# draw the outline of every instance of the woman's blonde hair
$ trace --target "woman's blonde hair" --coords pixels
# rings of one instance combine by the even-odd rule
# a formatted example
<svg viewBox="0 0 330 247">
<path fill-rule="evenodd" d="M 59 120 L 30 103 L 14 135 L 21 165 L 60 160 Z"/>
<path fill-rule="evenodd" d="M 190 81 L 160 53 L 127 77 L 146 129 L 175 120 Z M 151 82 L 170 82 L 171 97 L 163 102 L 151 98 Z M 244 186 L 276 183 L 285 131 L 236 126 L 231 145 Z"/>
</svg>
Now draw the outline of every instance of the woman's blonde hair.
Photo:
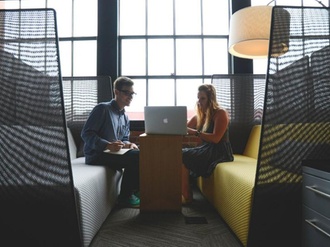
<svg viewBox="0 0 330 247">
<path fill-rule="evenodd" d="M 203 84 L 198 88 L 198 92 L 205 92 L 207 97 L 207 105 L 205 113 L 198 103 L 196 104 L 197 122 L 197 129 L 199 130 L 206 131 L 208 128 L 213 117 L 215 113 L 220 107 L 217 101 L 216 96 L 216 90 L 213 85 L 209 84 Z"/>
</svg>

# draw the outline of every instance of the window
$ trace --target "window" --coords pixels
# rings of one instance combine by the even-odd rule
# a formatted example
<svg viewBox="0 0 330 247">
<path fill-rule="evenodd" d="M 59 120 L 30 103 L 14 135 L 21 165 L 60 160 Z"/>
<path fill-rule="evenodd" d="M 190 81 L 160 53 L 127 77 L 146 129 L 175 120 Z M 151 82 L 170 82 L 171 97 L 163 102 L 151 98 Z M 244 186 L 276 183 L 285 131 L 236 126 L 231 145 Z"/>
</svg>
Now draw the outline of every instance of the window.
<svg viewBox="0 0 330 247">
<path fill-rule="evenodd" d="M 97 4 L 98 0 L 81 0 L 77 1 L 71 0 L 14 0 L 12 1 L 0 1 L 0 8 L 4 9 L 51 8 L 55 9 L 57 17 L 57 21 L 60 51 L 61 67 L 62 76 L 96 76 L 96 61 L 97 49 L 96 45 L 97 35 Z"/>
<path fill-rule="evenodd" d="M 216 74 L 229 74 L 228 38 L 229 22 L 229 1 L 206 0 L 119 0 L 119 55 L 120 59 L 119 74 L 132 78 L 135 83 L 134 89 L 137 93 L 131 106 L 126 108 L 131 120 L 143 120 L 143 106 L 148 105 L 187 105 L 189 118 L 193 113 L 197 96 L 197 86 L 203 83 L 211 83 L 211 75 Z"/>
</svg>

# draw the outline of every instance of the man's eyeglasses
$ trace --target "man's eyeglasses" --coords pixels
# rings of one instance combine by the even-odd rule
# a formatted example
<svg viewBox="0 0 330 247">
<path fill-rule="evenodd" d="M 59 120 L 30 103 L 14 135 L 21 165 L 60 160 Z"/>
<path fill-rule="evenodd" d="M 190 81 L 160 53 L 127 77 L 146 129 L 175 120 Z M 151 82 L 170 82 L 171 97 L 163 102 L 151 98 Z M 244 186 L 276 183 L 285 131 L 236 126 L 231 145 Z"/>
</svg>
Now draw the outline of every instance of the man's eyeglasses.
<svg viewBox="0 0 330 247">
<path fill-rule="evenodd" d="M 127 96 L 130 96 L 132 97 L 137 94 L 134 92 L 132 92 L 128 90 L 117 90 L 123 93 Z"/>
</svg>

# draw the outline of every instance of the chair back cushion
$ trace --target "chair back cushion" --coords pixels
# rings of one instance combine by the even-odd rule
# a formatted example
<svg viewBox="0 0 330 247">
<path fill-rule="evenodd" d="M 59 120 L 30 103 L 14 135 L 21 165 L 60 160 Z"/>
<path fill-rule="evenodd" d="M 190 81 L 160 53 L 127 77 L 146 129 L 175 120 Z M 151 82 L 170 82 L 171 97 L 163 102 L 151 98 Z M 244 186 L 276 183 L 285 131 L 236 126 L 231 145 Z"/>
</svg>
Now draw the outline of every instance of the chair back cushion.
<svg viewBox="0 0 330 247">
<path fill-rule="evenodd" d="M 70 129 L 68 128 L 67 127 L 68 142 L 69 146 L 70 158 L 72 160 L 76 158 L 77 158 L 77 147 L 75 143 L 75 141 L 73 137 Z"/>
<path fill-rule="evenodd" d="M 252 127 L 247 143 L 243 154 L 246 156 L 257 159 L 258 157 L 259 148 L 261 131 L 261 125 L 256 125 Z"/>
</svg>

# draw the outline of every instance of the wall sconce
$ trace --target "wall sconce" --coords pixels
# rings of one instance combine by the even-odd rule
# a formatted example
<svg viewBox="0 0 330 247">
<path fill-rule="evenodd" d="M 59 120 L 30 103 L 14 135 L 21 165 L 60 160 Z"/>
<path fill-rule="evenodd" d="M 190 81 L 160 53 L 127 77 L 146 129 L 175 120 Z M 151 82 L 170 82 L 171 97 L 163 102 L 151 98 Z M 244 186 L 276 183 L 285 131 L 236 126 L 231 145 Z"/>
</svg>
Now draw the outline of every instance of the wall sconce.
<svg viewBox="0 0 330 247">
<path fill-rule="evenodd" d="M 229 51 L 232 55 L 243 58 L 255 59 L 256 58 L 264 58 L 268 57 L 272 14 L 273 6 L 253 6 L 244 8 L 236 12 L 232 15 L 230 23 L 229 46 Z M 285 54 L 289 49 L 290 14 L 285 9 L 278 9 L 274 18 L 281 18 L 281 23 L 283 21 L 284 25 L 281 25 L 280 33 L 273 30 L 272 47 L 271 46 L 272 57 L 276 57 Z"/>
</svg>

